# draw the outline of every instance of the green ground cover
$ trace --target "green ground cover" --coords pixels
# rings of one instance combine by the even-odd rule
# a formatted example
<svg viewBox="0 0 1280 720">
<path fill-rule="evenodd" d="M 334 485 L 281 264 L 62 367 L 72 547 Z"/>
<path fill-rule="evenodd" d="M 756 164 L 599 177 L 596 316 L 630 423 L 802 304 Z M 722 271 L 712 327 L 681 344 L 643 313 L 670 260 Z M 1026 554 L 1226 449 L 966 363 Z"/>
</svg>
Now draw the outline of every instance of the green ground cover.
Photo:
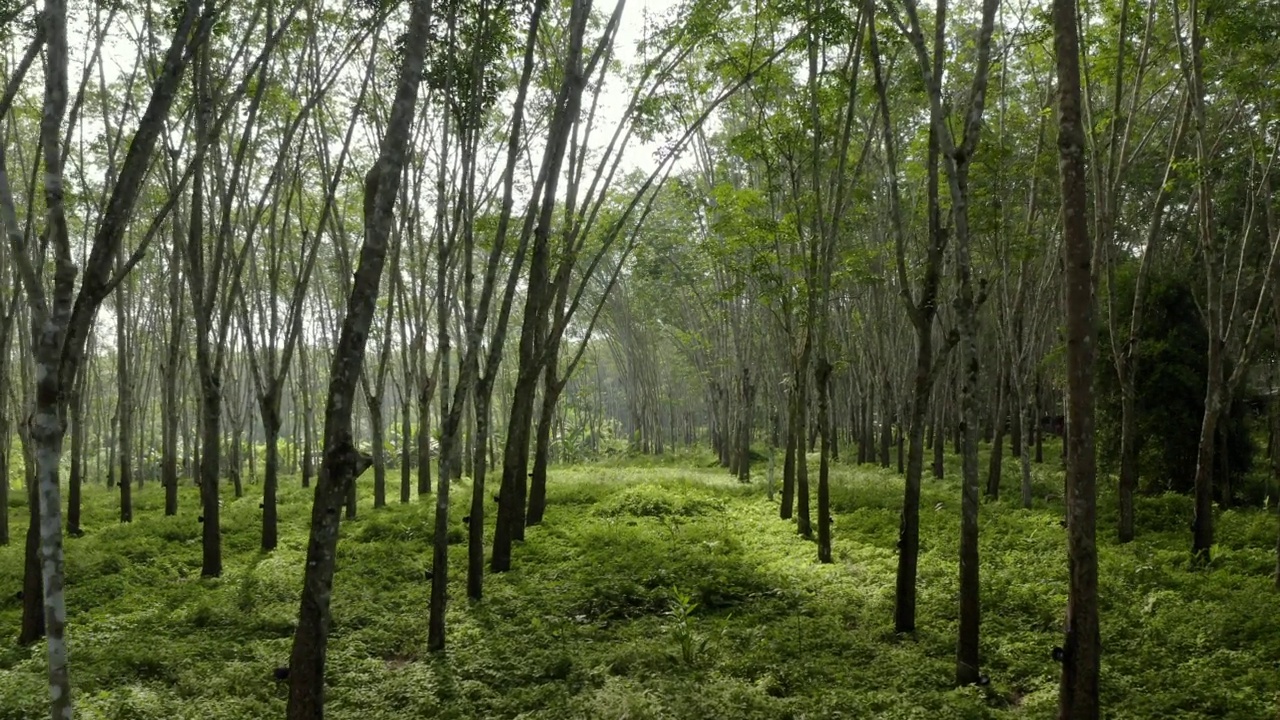
<svg viewBox="0 0 1280 720">
<path fill-rule="evenodd" d="M 360 517 L 343 528 L 335 585 L 327 715 L 334 719 L 429 718 L 1053 718 L 1059 668 L 1050 655 L 1059 640 L 1067 583 L 1059 472 L 1038 465 L 1036 509 L 1023 512 L 1015 499 L 984 503 L 981 516 L 983 659 L 989 687 L 951 688 L 957 608 L 958 486 L 954 469 L 944 481 L 925 480 L 918 627 L 914 639 L 893 635 L 892 607 L 901 480 L 887 471 L 836 465 L 833 489 L 835 564 L 818 565 L 815 547 L 778 518 L 762 483 L 740 486 L 699 456 L 670 464 L 621 461 L 553 469 L 547 518 L 517 547 L 513 572 L 487 578 L 483 603 L 468 604 L 464 591 L 466 485 L 455 488 L 448 651 L 436 657 L 425 652 L 433 500 L 373 512 L 363 495 Z M 244 720 L 283 716 L 286 689 L 272 671 L 287 662 L 299 594 L 310 494 L 289 478 L 281 495 L 281 547 L 271 555 L 258 552 L 258 487 L 240 500 L 224 494 L 225 576 L 201 580 L 196 492 L 185 487 L 179 516 L 163 518 L 161 489 L 153 484 L 136 493 L 135 523 L 115 524 L 115 496 L 99 485 L 86 490 L 85 537 L 67 540 L 67 571 L 72 673 L 81 718 Z M 1103 499 L 1099 535 L 1104 657 L 1102 695 L 1109 718 L 1275 718 L 1280 710 L 1280 598 L 1272 588 L 1276 518 L 1263 511 L 1225 511 L 1212 566 L 1196 571 L 1188 563 L 1190 499 L 1173 495 L 1140 500 L 1137 542 L 1122 548 L 1113 542 L 1114 507 Z M 0 720 L 38 718 L 46 713 L 43 646 L 16 648 L 22 561 L 19 542 L 0 553 Z M 16 499 L 10 510 L 20 528 L 26 511 Z"/>
</svg>

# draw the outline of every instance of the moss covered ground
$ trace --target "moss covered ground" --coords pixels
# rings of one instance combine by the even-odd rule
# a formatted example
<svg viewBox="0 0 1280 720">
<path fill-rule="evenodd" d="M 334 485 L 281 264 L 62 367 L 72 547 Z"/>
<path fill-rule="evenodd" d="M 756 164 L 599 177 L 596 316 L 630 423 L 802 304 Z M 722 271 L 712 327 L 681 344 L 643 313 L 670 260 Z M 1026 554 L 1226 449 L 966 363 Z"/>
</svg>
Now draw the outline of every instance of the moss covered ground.
<svg viewBox="0 0 1280 720">
<path fill-rule="evenodd" d="M 360 517 L 342 527 L 329 662 L 328 717 L 339 720 L 407 718 L 928 718 L 1054 718 L 1059 667 L 1050 654 L 1059 640 L 1067 586 L 1060 475 L 1053 464 L 1037 467 L 1037 506 L 1024 512 L 1014 499 L 984 503 L 981 516 L 983 659 L 989 687 L 951 688 L 957 605 L 958 482 L 953 468 L 945 481 L 925 480 L 918 634 L 908 639 L 891 632 L 901 479 L 886 470 L 836 465 L 833 490 L 835 563 L 824 566 L 765 496 L 763 467 L 755 485 L 739 485 L 698 455 L 665 464 L 630 460 L 553 469 L 547 518 L 516 550 L 513 572 L 487 578 L 483 603 L 468 604 L 464 591 L 466 483 L 455 487 L 448 650 L 440 656 L 425 652 L 433 499 L 373 511 L 363 495 Z M 85 536 L 66 541 L 71 665 L 80 718 L 239 720 L 283 717 L 286 689 L 272 674 L 287 659 L 297 610 L 310 494 L 289 478 L 281 497 L 281 547 L 271 555 L 258 552 L 258 486 L 241 499 L 224 494 L 225 576 L 201 580 L 196 492 L 184 487 L 180 515 L 163 518 L 161 489 L 153 484 L 136 493 L 135 523 L 115 523 L 115 495 L 98 486 L 86 490 Z M 1274 718 L 1280 716 L 1280 595 L 1271 588 L 1277 518 L 1261 510 L 1222 513 L 1215 559 L 1206 570 L 1188 566 L 1187 497 L 1142 498 L 1138 507 L 1138 541 L 1124 547 L 1114 544 L 1114 506 L 1104 498 L 1100 518 L 1101 605 L 1104 649 L 1102 692 L 1108 718 Z M 44 647 L 16 648 L 22 562 L 20 541 L 0 552 L 0 720 L 39 718 L 45 713 Z M 10 509 L 16 527 L 26 528 L 18 496 Z"/>
</svg>

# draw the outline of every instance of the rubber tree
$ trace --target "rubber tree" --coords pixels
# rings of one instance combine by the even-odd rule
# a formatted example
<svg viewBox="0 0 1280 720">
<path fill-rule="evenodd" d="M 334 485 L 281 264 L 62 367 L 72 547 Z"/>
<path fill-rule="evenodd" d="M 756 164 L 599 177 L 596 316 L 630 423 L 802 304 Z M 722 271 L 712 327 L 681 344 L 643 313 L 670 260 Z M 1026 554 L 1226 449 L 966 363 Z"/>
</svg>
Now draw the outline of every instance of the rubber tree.
<svg viewBox="0 0 1280 720">
<path fill-rule="evenodd" d="M 370 462 L 356 451 L 352 434 L 352 415 L 369 332 L 375 312 L 399 188 L 407 156 L 425 60 L 432 10 L 431 0 L 415 0 L 411 3 L 396 83 L 395 94 L 375 164 L 364 177 L 364 237 L 331 363 L 324 422 L 324 456 L 314 495 L 299 618 L 291 653 L 287 713 L 288 720 L 319 720 L 324 717 L 324 678 L 333 579 L 340 519 L 338 510 L 355 478 Z"/>
<path fill-rule="evenodd" d="M 295 6 L 276 26 L 273 1 L 268 3 L 266 28 L 259 52 L 247 67 L 242 81 L 224 95 L 216 91 L 211 47 L 200 50 L 192 76 L 195 124 L 193 157 L 189 169 L 191 176 L 190 212 L 184 256 L 195 336 L 195 366 L 199 382 L 201 450 L 199 476 L 202 516 L 202 576 L 217 577 L 222 571 L 219 488 L 223 405 L 223 373 L 241 276 L 255 238 L 247 233 L 237 246 L 237 227 L 247 224 L 245 203 L 239 202 L 245 184 L 251 139 L 260 116 L 259 110 L 269 84 L 266 79 L 272 56 L 301 6 Z M 229 177 L 211 171 L 215 163 L 209 162 L 229 118 L 239 112 L 239 103 L 252 84 L 254 89 L 229 166 Z M 257 31 L 257 10 L 237 42 L 245 49 Z M 218 215 L 206 222 L 205 211 L 212 206 Z M 211 242 L 206 241 L 206 223 L 213 230 Z"/>
<path fill-rule="evenodd" d="M 977 395 L 979 388 L 978 308 L 983 299 L 973 282 L 969 214 L 969 169 L 980 138 L 990 64 L 994 21 L 1001 0 L 984 0 L 976 51 L 975 67 L 959 143 L 951 130 L 950 112 L 943 104 L 942 68 L 934 65 L 923 36 L 916 0 L 903 0 L 910 26 L 901 26 L 915 52 L 930 105 L 930 121 L 938 140 L 941 159 L 948 183 L 958 297 L 955 302 L 961 372 L 961 432 L 963 442 L 960 559 L 960 616 L 955 678 L 957 686 L 979 683 L 979 627 L 980 621 L 978 531 L 979 480 L 978 463 L 979 411 Z M 945 24 L 947 6 L 945 0 L 939 0 L 934 26 Z"/>
<path fill-rule="evenodd" d="M 215 5 L 194 0 L 185 3 L 156 78 L 149 99 L 114 183 L 104 219 L 95 233 L 83 272 L 73 263 L 64 202 L 62 132 L 67 100 L 67 8 L 65 0 L 47 0 L 41 19 L 47 36 L 44 103 L 40 126 L 43 154 L 46 231 L 54 262 L 50 292 L 19 224 L 2 152 L 0 156 L 0 218 L 5 228 L 11 255 L 20 275 L 30 309 L 35 393 L 29 427 L 39 519 L 40 564 L 51 695 L 51 718 L 71 718 L 72 708 L 71 684 L 67 661 L 67 627 L 59 470 L 66 427 L 67 402 L 84 358 L 85 345 L 96 311 L 121 278 L 112 272 L 154 150 L 191 55 L 205 42 L 215 17 Z"/>
<path fill-rule="evenodd" d="M 949 235 L 942 223 L 939 194 L 938 146 L 936 130 L 930 128 L 927 164 L 927 192 L 928 236 L 918 301 L 907 274 L 907 247 L 897 163 L 896 135 L 890 109 L 888 91 L 874 18 L 874 4 L 868 3 L 872 11 L 869 26 L 870 51 L 881 118 L 882 146 L 888 176 L 891 226 L 894 242 L 899 290 L 916 337 L 916 358 L 908 423 L 908 441 L 904 499 L 898 543 L 899 556 L 896 583 L 894 621 L 896 633 L 915 632 L 921 480 L 923 475 L 924 431 L 929 401 L 939 368 L 945 367 L 933 345 L 940 287 L 942 282 L 942 263 Z M 943 60 L 945 23 L 936 23 L 932 61 L 934 66 L 940 66 Z M 935 437 L 936 448 L 941 446 L 943 438 Z"/>
<path fill-rule="evenodd" d="M 1081 113 L 1081 82 L 1075 0 L 1055 0 L 1053 6 L 1054 44 L 1057 70 L 1061 205 L 1066 312 L 1065 320 L 1068 405 L 1067 433 L 1070 437 L 1066 476 L 1067 533 L 1069 586 L 1058 717 L 1062 720 L 1093 720 L 1099 717 L 1098 684 L 1101 646 L 1097 605 L 1096 490 L 1093 387 L 1096 356 L 1095 307 L 1091 244 L 1088 232 L 1085 142 Z"/>
<path fill-rule="evenodd" d="M 248 292 L 235 292 L 258 409 L 266 438 L 263 486 L 261 547 L 265 552 L 275 549 L 278 539 L 278 511 L 279 439 L 283 422 L 281 404 L 294 354 L 302 335 L 306 294 L 311 282 L 324 231 L 332 216 L 333 203 L 348 158 L 358 114 L 351 115 L 332 177 L 327 177 L 316 228 L 300 227 L 300 239 L 294 224 L 302 225 L 303 148 L 292 148 L 350 59 L 372 31 L 372 24 L 355 31 L 334 55 L 332 65 L 312 68 L 291 80 L 291 96 L 302 94 L 300 76 L 315 78 L 306 89 L 306 101 L 285 120 L 275 162 L 259 196 L 248 232 L 252 237 L 265 227 L 256 249 L 257 261 L 248 265 L 249 288 L 257 289 L 251 305 Z M 308 37 L 309 58 L 323 57 L 315 32 Z M 362 107 L 370 81 L 367 72 L 355 102 Z M 315 137 L 323 138 L 327 129 L 323 122 L 315 119 Z M 291 252 L 301 239 L 299 253 Z"/>
</svg>

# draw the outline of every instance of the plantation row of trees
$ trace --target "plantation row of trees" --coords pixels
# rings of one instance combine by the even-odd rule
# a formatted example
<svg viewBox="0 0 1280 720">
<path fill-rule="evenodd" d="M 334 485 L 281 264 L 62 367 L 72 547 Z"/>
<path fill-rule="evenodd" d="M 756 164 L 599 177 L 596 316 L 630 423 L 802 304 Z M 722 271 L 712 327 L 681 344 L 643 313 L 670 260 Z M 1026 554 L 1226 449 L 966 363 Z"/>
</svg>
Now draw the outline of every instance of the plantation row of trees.
<svg viewBox="0 0 1280 720">
<path fill-rule="evenodd" d="M 1213 543 L 1213 504 L 1250 500 L 1233 480 L 1248 465 L 1247 402 L 1265 386 L 1280 325 L 1280 294 L 1273 289 L 1280 234 L 1271 177 L 1280 148 L 1275 92 L 1254 80 L 1280 63 L 1280 13 L 1244 0 L 1123 0 L 962 3 L 690 0 L 636 24 L 622 3 L 474 0 L 336 3 L 316 0 L 78 2 L 0 2 L 0 217 L 6 236 L 0 267 L 10 289 L 0 300 L 0 448 L 20 447 L 22 463 L 0 454 L 29 491 L 22 643 L 48 638 L 53 717 L 70 716 L 62 538 L 78 532 L 81 484 L 100 479 L 119 489 L 121 521 L 132 521 L 131 490 L 152 478 L 166 488 L 165 514 L 177 514 L 180 479 L 199 484 L 204 576 L 221 575 L 220 488 L 260 477 L 263 551 L 277 546 L 276 494 L 282 474 L 296 470 L 315 493 L 300 613 L 290 665 L 289 718 L 321 718 L 329 609 L 340 518 L 355 516 L 355 479 L 372 467 L 375 507 L 386 504 L 390 471 L 399 469 L 399 502 L 433 495 L 436 505 L 429 648 L 445 647 L 450 489 L 470 478 L 467 596 L 482 599 L 484 572 L 510 569 L 513 544 L 542 519 L 549 462 L 626 446 L 644 453 L 708 441 L 739 480 L 752 480 L 753 447 L 776 446 L 782 457 L 780 515 L 816 541 L 818 561 L 832 561 L 829 465 L 839 457 L 898 466 L 905 477 L 894 629 L 915 631 L 920 495 L 927 447 L 938 475 L 948 440 L 962 457 L 961 590 L 955 683 L 980 684 L 979 497 L 999 498 L 1007 440 L 1026 507 L 1045 432 L 1064 422 L 1071 592 L 1064 658 L 1063 717 L 1096 717 L 1098 657 L 1093 391 L 1102 392 L 1102 449 L 1116 460 L 1120 540 L 1134 539 L 1133 494 L 1144 488 L 1194 491 L 1193 553 L 1206 561 Z M 10 540 L 9 499 L 0 496 L 0 542 Z M 497 497 L 493 538 L 484 537 L 489 496 Z M 984 437 L 992 448 L 984 482 L 977 451 Z"/>
</svg>

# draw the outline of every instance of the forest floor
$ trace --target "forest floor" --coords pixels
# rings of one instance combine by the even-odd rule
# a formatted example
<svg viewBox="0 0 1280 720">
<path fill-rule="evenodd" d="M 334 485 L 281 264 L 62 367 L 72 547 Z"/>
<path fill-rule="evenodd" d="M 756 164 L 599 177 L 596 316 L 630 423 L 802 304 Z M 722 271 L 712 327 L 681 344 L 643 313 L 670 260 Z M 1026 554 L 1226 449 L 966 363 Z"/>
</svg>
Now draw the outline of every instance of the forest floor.
<svg viewBox="0 0 1280 720">
<path fill-rule="evenodd" d="M 678 466 L 635 460 L 553 469 L 547 520 L 516 547 L 513 571 L 486 578 L 483 602 L 466 601 L 463 517 L 470 492 L 461 484 L 454 493 L 448 652 L 436 657 L 425 652 L 433 497 L 374 511 L 363 494 L 359 518 L 344 525 L 335 584 L 329 660 L 328 717 L 338 720 L 408 718 L 689 718 L 1054 718 L 1059 669 L 1050 652 L 1059 643 L 1066 590 L 1065 545 L 1057 465 L 1036 466 L 1036 508 L 1023 512 L 1016 501 L 1016 468 L 1006 462 L 1006 501 L 984 501 L 981 517 L 983 671 L 989 686 L 952 689 L 957 607 L 958 480 L 953 466 L 944 481 L 925 480 L 918 633 L 912 638 L 894 636 L 892 614 L 901 479 L 885 470 L 837 465 L 833 474 L 834 564 L 818 565 L 815 544 L 799 537 L 765 496 L 763 467 L 755 485 L 739 485 L 701 458 L 685 457 Z M 259 486 L 250 485 L 241 500 L 224 493 L 224 577 L 201 580 L 196 492 L 184 487 L 180 515 L 163 518 L 161 489 L 152 483 L 136 494 L 135 523 L 115 524 L 115 496 L 99 485 L 86 489 L 85 536 L 67 540 L 70 661 L 79 718 L 245 720 L 283 717 L 286 688 L 272 673 L 287 661 L 298 604 L 310 494 L 288 478 L 281 496 L 282 539 L 276 553 L 259 553 Z M 1122 548 L 1114 543 L 1114 508 L 1104 501 L 1099 523 L 1105 716 L 1109 718 L 1277 718 L 1280 714 L 1280 598 L 1272 588 L 1276 518 L 1262 511 L 1225 511 L 1211 567 L 1195 571 L 1188 566 L 1187 497 L 1142 498 L 1138 507 L 1138 541 Z M 15 648 L 22 566 L 20 541 L 0 551 L 0 720 L 26 720 L 46 715 L 45 647 Z M 25 507 L 10 507 L 16 528 L 25 528 Z"/>
</svg>

